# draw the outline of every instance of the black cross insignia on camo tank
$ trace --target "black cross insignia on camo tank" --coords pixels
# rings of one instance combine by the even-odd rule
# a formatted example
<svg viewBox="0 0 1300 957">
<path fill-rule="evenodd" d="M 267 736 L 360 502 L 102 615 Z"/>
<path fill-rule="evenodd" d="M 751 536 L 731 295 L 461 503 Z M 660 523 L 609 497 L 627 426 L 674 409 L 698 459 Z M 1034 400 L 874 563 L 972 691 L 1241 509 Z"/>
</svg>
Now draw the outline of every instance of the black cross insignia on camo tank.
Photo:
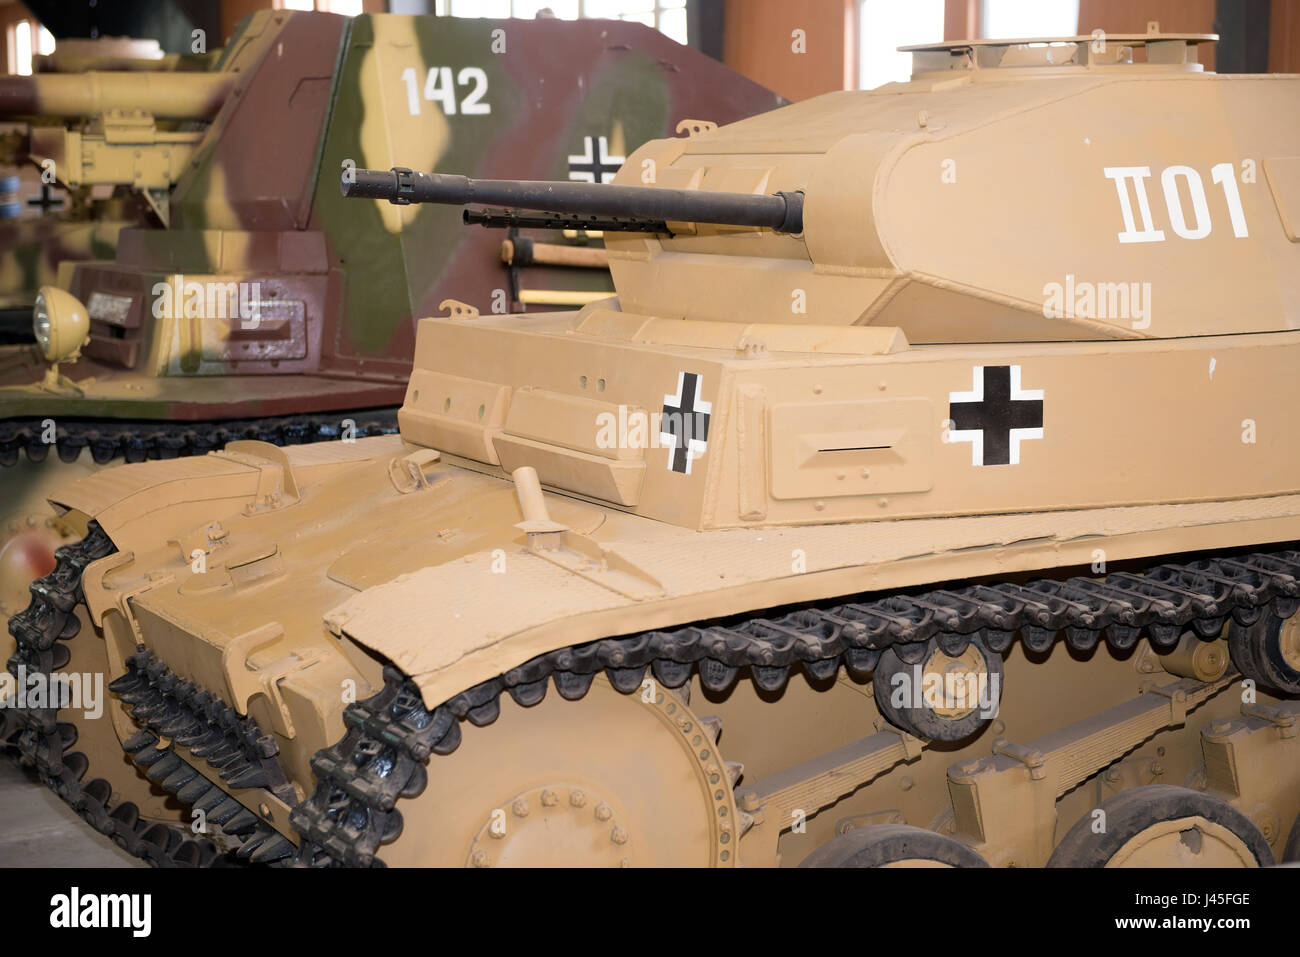
<svg viewBox="0 0 1300 957">
<path fill-rule="evenodd" d="M 679 372 L 676 394 L 665 394 L 662 412 L 660 440 L 669 450 L 668 469 L 690 475 L 692 460 L 703 455 L 706 451 L 712 404 L 699 399 L 701 377 L 693 373 Z"/>
<path fill-rule="evenodd" d="M 64 204 L 62 197 L 53 195 L 51 191 L 48 183 L 42 183 L 41 190 L 39 196 L 31 197 L 27 200 L 27 205 L 40 208 L 42 213 L 48 212 L 52 208 L 61 208 Z"/>
<path fill-rule="evenodd" d="M 1019 465 L 1021 441 L 1043 438 L 1044 391 L 1021 389 L 1021 366 L 976 366 L 973 370 L 973 384 L 970 392 L 950 392 L 949 442 L 970 442 L 972 446 L 972 464 L 976 466 Z"/>
<path fill-rule="evenodd" d="M 597 137 L 587 136 L 584 140 L 584 154 L 568 156 L 570 180 L 594 183 L 609 183 L 625 161 L 625 156 L 607 156 L 608 146 L 606 136 Z"/>
</svg>

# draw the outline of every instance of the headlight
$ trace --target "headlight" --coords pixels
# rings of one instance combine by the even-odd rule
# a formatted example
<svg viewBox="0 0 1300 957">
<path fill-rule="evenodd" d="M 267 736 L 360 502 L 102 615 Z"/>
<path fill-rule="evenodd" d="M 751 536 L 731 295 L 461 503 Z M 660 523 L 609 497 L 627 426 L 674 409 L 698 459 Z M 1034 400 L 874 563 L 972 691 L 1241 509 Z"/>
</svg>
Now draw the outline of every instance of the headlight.
<svg viewBox="0 0 1300 957">
<path fill-rule="evenodd" d="M 40 287 L 33 310 L 33 332 L 46 361 L 55 362 L 74 357 L 87 340 L 89 325 L 88 313 L 84 305 L 73 295 L 56 287 L 47 285 Z"/>
<path fill-rule="evenodd" d="M 43 295 L 38 294 L 35 302 L 34 311 L 33 327 L 36 340 L 43 353 L 48 355 L 50 344 L 51 323 L 47 306 Z"/>
</svg>

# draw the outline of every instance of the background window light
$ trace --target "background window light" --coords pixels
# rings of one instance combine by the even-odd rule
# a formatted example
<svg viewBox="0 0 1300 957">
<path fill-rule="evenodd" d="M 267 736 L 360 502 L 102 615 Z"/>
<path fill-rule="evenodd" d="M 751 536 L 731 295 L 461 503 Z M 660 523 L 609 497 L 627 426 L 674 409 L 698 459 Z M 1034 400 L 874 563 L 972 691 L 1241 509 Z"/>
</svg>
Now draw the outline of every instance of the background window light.
<svg viewBox="0 0 1300 957">
<path fill-rule="evenodd" d="M 859 7 L 859 58 L 858 87 L 869 90 L 885 83 L 908 80 L 911 73 L 911 54 L 897 52 L 897 46 L 943 41 L 945 0 L 910 0 L 906 3 L 899 3 L 895 0 L 862 0 Z"/>
<path fill-rule="evenodd" d="M 319 9 L 345 16 L 356 16 L 363 13 L 363 0 L 320 0 Z"/>
<path fill-rule="evenodd" d="M 1042 38 L 1075 36 L 1078 30 L 1079 8 L 1078 0 L 984 0 L 981 4 L 981 36 L 990 39 Z"/>
<path fill-rule="evenodd" d="M 535 18 L 540 11 L 547 10 L 558 19 L 571 20 L 582 18 L 620 19 L 637 22 L 656 28 L 677 42 L 685 44 L 688 38 L 686 0 L 436 0 L 435 9 L 436 14 L 470 18 Z"/>
<path fill-rule="evenodd" d="M 13 59 L 11 65 L 11 72 L 18 75 L 31 75 L 32 71 L 33 41 L 31 22 L 22 20 L 13 25 L 11 37 L 12 41 Z"/>
</svg>

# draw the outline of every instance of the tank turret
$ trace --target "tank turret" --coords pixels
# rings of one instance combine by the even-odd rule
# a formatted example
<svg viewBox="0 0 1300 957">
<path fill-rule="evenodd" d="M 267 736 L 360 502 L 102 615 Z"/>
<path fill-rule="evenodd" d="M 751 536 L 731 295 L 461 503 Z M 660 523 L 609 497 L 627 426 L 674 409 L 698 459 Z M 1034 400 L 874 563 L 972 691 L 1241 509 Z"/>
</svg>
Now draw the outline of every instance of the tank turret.
<svg viewBox="0 0 1300 957">
<path fill-rule="evenodd" d="M 1039 41 L 973 41 L 917 47 L 913 81 L 871 91 L 834 93 L 696 135 L 653 141 L 631 155 L 612 185 L 494 188 L 491 193 L 445 176 L 410 181 L 423 201 L 496 204 L 561 211 L 566 217 L 618 212 L 666 203 L 653 218 L 694 222 L 645 224 L 643 233 L 621 231 L 606 243 L 620 304 L 627 311 L 713 321 L 899 327 L 912 342 L 1159 338 L 1276 330 L 1295 325 L 1300 280 L 1295 261 L 1300 202 L 1293 187 L 1300 129 L 1271 119 L 1298 111 L 1296 85 L 1286 77 L 1206 75 L 1194 59 L 1198 35 L 1148 35 Z M 702 214 L 711 201 L 769 210 L 753 219 Z M 799 218 L 782 227 L 780 197 L 797 200 Z M 393 180 L 388 173 L 353 185 L 352 196 Z M 510 223 L 509 215 L 472 213 L 466 220 Z M 1249 153 L 1230 146 L 1250 141 Z"/>
</svg>

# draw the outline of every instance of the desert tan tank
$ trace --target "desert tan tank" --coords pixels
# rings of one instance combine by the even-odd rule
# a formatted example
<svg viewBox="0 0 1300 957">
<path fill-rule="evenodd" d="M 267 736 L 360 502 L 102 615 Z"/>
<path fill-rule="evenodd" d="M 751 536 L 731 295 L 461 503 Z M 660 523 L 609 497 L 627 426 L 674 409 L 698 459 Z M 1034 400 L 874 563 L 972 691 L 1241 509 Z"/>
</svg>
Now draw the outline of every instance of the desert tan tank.
<svg viewBox="0 0 1300 957">
<path fill-rule="evenodd" d="M 33 689 L 98 657 L 114 680 L 102 720 L 36 695 L 9 716 L 19 750 L 102 828 L 159 860 L 206 863 L 223 848 L 254 860 L 311 864 L 852 866 L 1265 865 L 1300 852 L 1300 627 L 1300 462 L 1295 453 L 1300 310 L 1300 127 L 1275 121 L 1300 107 L 1300 77 L 1205 75 L 1194 53 L 1207 36 L 1152 35 L 917 47 L 912 82 L 826 96 L 716 129 L 704 123 L 633 152 L 613 185 L 486 181 L 413 172 L 356 170 L 342 185 L 354 203 L 466 203 L 469 222 L 599 223 L 618 294 L 575 313 L 480 317 L 469 305 L 421 322 L 398 435 L 284 448 L 244 441 L 203 457 L 118 466 L 60 490 L 53 502 L 87 530 L 10 625 L 20 647 L 9 669 Z M 166 828 L 149 838 L 124 824 L 143 780 L 192 809 L 202 841 Z M 88 750 L 119 745 L 143 777 L 84 778 Z"/>
</svg>

